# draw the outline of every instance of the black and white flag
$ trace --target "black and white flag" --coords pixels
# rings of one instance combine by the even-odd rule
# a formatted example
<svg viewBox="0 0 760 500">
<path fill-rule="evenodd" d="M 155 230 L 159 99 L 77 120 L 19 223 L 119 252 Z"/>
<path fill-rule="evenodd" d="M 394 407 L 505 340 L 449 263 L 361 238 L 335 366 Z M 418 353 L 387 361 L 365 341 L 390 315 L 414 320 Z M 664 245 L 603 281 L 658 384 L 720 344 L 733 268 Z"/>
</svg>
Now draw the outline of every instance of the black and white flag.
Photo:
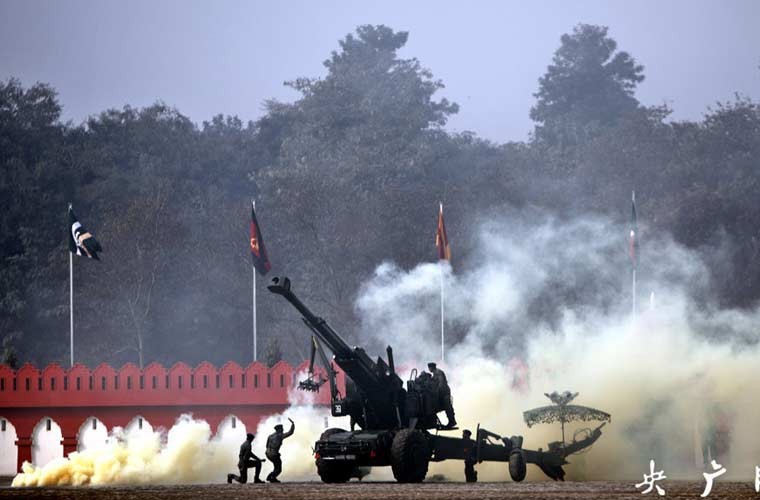
<svg viewBox="0 0 760 500">
<path fill-rule="evenodd" d="M 101 245 L 93 236 L 78 220 L 71 207 L 69 207 L 69 246 L 70 252 L 80 256 L 85 256 L 99 261 L 98 252 L 102 251 Z"/>
</svg>

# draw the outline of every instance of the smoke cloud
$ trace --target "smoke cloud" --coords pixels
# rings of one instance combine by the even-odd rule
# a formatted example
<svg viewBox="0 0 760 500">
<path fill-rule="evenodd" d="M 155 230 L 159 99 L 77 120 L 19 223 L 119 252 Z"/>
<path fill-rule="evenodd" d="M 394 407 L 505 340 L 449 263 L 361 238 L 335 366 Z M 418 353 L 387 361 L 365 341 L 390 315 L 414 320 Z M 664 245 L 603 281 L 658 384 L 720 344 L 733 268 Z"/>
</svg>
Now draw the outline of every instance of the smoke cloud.
<svg viewBox="0 0 760 500">
<path fill-rule="evenodd" d="M 165 435 L 161 431 L 145 432 L 136 429 L 126 433 L 120 427 L 112 430 L 110 442 L 103 446 L 72 453 L 68 457 L 55 459 L 43 467 L 37 467 L 25 462 L 21 473 L 14 478 L 12 486 L 94 485 L 111 484 L 166 484 L 219 482 L 226 472 L 236 471 L 237 457 L 235 451 L 240 443 L 212 437 L 211 427 L 204 421 L 196 420 L 189 415 L 182 415 Z"/>
<path fill-rule="evenodd" d="M 316 470 L 313 447 L 316 441 L 324 430 L 331 427 L 339 427 L 347 425 L 343 418 L 337 419 L 331 416 L 329 407 L 314 406 L 314 393 L 291 390 L 289 397 L 291 406 L 283 413 L 270 416 L 259 424 L 255 444 L 260 443 L 262 459 L 267 437 L 272 432 L 275 425 L 282 424 L 286 432 L 289 427 L 288 418 L 292 419 L 296 426 L 294 434 L 284 440 L 280 451 L 283 463 L 283 472 L 279 479 L 305 481 L 319 480 Z M 306 379 L 306 373 L 300 373 L 297 378 L 301 380 Z"/>
<path fill-rule="evenodd" d="M 238 450 L 245 432 L 213 436 L 209 424 L 188 414 L 181 416 L 169 431 L 148 432 L 136 429 L 127 432 L 121 428 L 114 428 L 107 445 L 74 453 L 67 457 L 57 459 L 40 468 L 25 462 L 22 472 L 14 478 L 12 486 L 31 486 L 129 484 L 160 484 L 217 483 L 225 481 L 227 473 L 237 473 Z M 256 455 L 263 459 L 267 436 L 273 432 L 276 424 L 283 424 L 287 430 L 290 417 L 296 424 L 296 432 L 284 441 L 281 451 L 283 462 L 282 480 L 319 480 L 314 465 L 312 448 L 316 439 L 328 427 L 338 427 L 342 422 L 330 416 L 329 408 L 314 405 L 314 394 L 292 391 L 290 395 L 290 406 L 285 412 L 267 417 L 257 426 L 253 449 Z M 272 468 L 267 461 L 262 468 L 262 479 Z M 300 373 L 299 380 L 307 374 Z M 249 479 L 253 480 L 252 470 Z"/>
<path fill-rule="evenodd" d="M 760 351 L 757 345 L 758 311 L 719 310 L 711 300 L 705 264 L 693 253 L 664 236 L 643 243 L 638 274 L 638 313 L 634 319 L 631 308 L 631 265 L 626 256 L 626 228 L 601 218 L 562 220 L 515 215 L 510 223 L 490 221 L 480 226 L 477 251 L 454 273 L 449 265 L 424 264 L 407 271 L 387 262 L 378 267 L 373 277 L 363 286 L 356 305 L 363 322 L 362 334 L 378 346 L 390 342 L 400 364 L 421 367 L 440 356 L 440 288 L 443 275 L 448 353 L 445 365 L 460 426 L 474 429 L 478 423 L 499 435 L 525 435 L 525 448 L 537 449 L 561 438 L 559 425 L 540 425 L 528 430 L 521 417 L 524 410 L 550 404 L 543 393 L 567 390 L 581 393 L 576 402 L 612 413 L 612 423 L 589 452 L 569 457 L 568 479 L 640 479 L 651 459 L 672 478 L 701 479 L 703 443 L 709 443 L 730 477 L 751 479 L 760 454 L 760 439 L 749 429 L 759 408 L 752 383 L 760 376 Z M 462 464 L 456 461 L 431 464 L 430 473 L 463 480 Z M 481 479 L 505 480 L 508 476 L 506 464 L 480 464 Z M 545 477 L 536 467 L 529 467 L 528 481 Z M 568 436 L 590 424 L 570 424 Z M 650 307 L 651 292 L 656 294 L 656 304 Z"/>
</svg>

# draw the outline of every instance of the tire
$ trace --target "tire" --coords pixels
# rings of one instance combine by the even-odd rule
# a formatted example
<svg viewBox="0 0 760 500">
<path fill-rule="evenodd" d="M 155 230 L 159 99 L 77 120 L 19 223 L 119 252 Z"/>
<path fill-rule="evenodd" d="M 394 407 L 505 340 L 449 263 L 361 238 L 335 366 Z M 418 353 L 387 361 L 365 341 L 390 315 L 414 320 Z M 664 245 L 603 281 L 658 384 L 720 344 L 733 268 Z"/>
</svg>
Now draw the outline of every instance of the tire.
<svg viewBox="0 0 760 500">
<path fill-rule="evenodd" d="M 316 462 L 318 475 L 324 483 L 346 483 L 350 479 L 353 470 L 353 466 L 344 463 L 332 461 L 328 461 L 318 458 Z"/>
<path fill-rule="evenodd" d="M 349 465 L 344 462 L 339 462 L 320 459 L 316 459 L 317 472 L 323 482 L 328 483 L 344 483 L 350 480 L 353 470 L 353 466 Z M 334 434 L 348 432 L 339 428 L 330 428 L 321 433 L 320 440 L 325 440 Z"/>
<path fill-rule="evenodd" d="M 510 453 L 509 460 L 509 471 L 511 479 L 516 482 L 520 482 L 524 480 L 527 472 L 527 468 L 524 455 L 521 450 L 515 450 Z"/>
<path fill-rule="evenodd" d="M 324 440 L 331 436 L 332 435 L 339 433 L 344 433 L 349 431 L 346 431 L 346 430 L 338 428 L 328 428 L 321 434 L 320 439 L 320 440 Z"/>
<path fill-rule="evenodd" d="M 430 457 L 430 453 L 427 439 L 422 431 L 407 429 L 401 429 L 394 437 L 391 447 L 391 461 L 393 474 L 396 480 L 401 483 L 418 483 L 423 481 L 427 473 Z"/>
</svg>

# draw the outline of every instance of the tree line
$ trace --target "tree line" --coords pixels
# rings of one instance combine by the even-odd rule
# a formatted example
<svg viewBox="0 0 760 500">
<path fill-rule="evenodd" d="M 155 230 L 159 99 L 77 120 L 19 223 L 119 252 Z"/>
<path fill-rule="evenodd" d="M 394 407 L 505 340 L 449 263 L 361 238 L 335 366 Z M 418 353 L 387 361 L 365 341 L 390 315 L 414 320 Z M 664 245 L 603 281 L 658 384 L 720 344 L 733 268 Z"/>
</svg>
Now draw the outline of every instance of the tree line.
<svg viewBox="0 0 760 500">
<path fill-rule="evenodd" d="M 254 198 L 275 274 L 283 272 L 296 278 L 298 290 L 351 340 L 356 322 L 353 304 L 360 284 L 387 258 L 406 268 L 434 259 L 433 236 L 438 200 L 446 201 L 448 233 L 455 236 L 454 267 L 474 249 L 472 221 L 514 207 L 537 206 L 562 218 L 598 213 L 623 222 L 628 216 L 631 189 L 636 189 L 650 231 L 672 234 L 678 242 L 711 258 L 719 246 L 721 258 L 711 260 L 712 285 L 724 307 L 752 308 L 760 294 L 760 207 L 757 203 L 760 149 L 760 105 L 744 97 L 709 108 L 701 121 L 672 121 L 667 106 L 645 107 L 635 97 L 636 86 L 644 80 L 644 67 L 616 44 L 605 27 L 581 24 L 565 35 L 538 84 L 530 114 L 536 126 L 528 141 L 496 144 L 471 133 L 450 133 L 443 127 L 459 106 L 436 95 L 445 85 L 417 60 L 398 57 L 409 35 L 384 26 L 364 25 L 345 37 L 325 62 L 326 76 L 285 82 L 300 94 L 293 103 L 267 101 L 262 118 L 245 123 L 235 116 L 216 116 L 198 126 L 178 110 L 159 102 L 147 108 L 108 109 L 78 125 L 61 121 L 61 106 L 54 88 L 42 82 L 25 88 L 16 78 L 0 82 L 0 334 L 6 362 L 68 363 L 68 265 L 66 210 L 68 201 L 105 248 L 101 263 L 74 258 L 76 360 L 85 363 L 236 361 L 245 364 L 251 360 L 251 267 L 247 244 L 249 199 Z M 287 306 L 268 298 L 261 285 L 258 311 L 260 336 L 270 363 L 282 356 L 295 362 L 307 354 L 303 325 Z"/>
</svg>

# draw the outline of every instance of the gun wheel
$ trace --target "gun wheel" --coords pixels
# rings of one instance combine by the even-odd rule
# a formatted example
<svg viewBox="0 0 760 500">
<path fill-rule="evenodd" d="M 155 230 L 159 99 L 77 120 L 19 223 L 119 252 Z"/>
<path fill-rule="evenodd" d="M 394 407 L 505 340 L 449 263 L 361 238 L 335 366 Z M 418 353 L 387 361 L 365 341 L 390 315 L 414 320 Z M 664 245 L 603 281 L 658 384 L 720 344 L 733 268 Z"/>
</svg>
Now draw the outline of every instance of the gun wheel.
<svg viewBox="0 0 760 500">
<path fill-rule="evenodd" d="M 395 478 L 398 482 L 405 483 L 418 483 L 423 481 L 427 473 L 430 457 L 430 453 L 427 440 L 425 436 L 421 431 L 409 429 L 401 429 L 394 437 L 391 447 L 391 458 L 392 470 Z"/>
<path fill-rule="evenodd" d="M 345 430 L 338 428 L 328 428 L 321 434 L 320 439 L 321 440 L 325 440 L 331 436 L 335 434 L 349 432 Z"/>
<path fill-rule="evenodd" d="M 344 483 L 349 481 L 354 467 L 343 462 L 339 462 L 324 460 L 320 458 L 316 460 L 317 472 L 323 482 L 328 483 Z M 320 437 L 320 441 L 326 440 L 331 436 L 335 434 L 348 432 L 343 429 L 337 428 L 329 428 L 322 433 Z"/>
<path fill-rule="evenodd" d="M 326 461 L 319 458 L 316 462 L 318 475 L 324 483 L 343 483 L 348 482 L 352 474 L 353 467 L 344 463 L 337 463 L 333 461 Z"/>
<path fill-rule="evenodd" d="M 524 454 L 519 450 L 513 450 L 509 457 L 509 473 L 513 481 L 520 482 L 525 479 L 527 471 L 527 467 Z"/>
</svg>

